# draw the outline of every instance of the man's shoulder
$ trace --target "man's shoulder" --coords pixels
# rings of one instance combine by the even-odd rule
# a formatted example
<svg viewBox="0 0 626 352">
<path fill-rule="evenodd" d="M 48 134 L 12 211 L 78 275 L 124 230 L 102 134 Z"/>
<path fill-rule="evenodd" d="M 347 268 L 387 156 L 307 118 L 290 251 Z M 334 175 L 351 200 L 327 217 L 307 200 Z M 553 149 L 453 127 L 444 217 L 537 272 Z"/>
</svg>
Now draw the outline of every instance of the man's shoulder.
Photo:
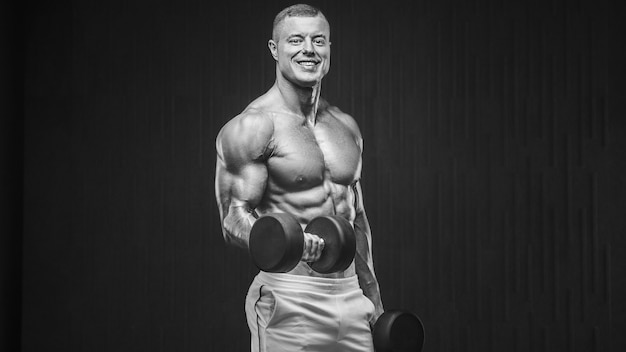
<svg viewBox="0 0 626 352">
<path fill-rule="evenodd" d="M 248 132 L 255 133 L 259 128 L 262 132 L 269 129 L 273 129 L 273 121 L 271 112 L 268 108 L 271 102 L 272 92 L 268 90 L 268 92 L 260 96 L 248 104 L 243 111 L 229 120 L 222 128 L 220 134 L 233 130 L 237 133 L 244 133 Z"/>
<path fill-rule="evenodd" d="M 360 130 L 358 124 L 355 119 L 351 115 L 347 113 L 342 111 L 341 109 L 336 106 L 325 103 L 325 108 L 329 115 L 336 119 L 348 128 L 352 132 L 359 137 L 361 136 Z"/>
<path fill-rule="evenodd" d="M 233 117 L 227 122 L 224 125 L 221 129 L 218 137 L 236 135 L 245 135 L 250 133 L 257 134 L 271 133 L 273 129 L 273 122 L 269 113 L 261 109 L 250 106 L 239 114 Z"/>
<path fill-rule="evenodd" d="M 257 159 L 265 152 L 274 133 L 274 126 L 270 114 L 260 109 L 250 106 L 242 112 L 228 121 L 221 129 L 217 136 L 216 141 L 218 152 L 221 156 L 232 154 L 242 157 Z"/>
</svg>

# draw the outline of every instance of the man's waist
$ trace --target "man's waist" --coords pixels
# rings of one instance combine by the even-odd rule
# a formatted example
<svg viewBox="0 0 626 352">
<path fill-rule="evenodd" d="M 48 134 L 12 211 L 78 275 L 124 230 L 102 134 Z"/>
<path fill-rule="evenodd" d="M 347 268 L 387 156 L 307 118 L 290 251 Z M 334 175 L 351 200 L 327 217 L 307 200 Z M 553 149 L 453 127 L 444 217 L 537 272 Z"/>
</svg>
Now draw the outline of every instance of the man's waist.
<svg viewBox="0 0 626 352">
<path fill-rule="evenodd" d="M 260 271 L 256 278 L 263 284 L 271 286 L 275 288 L 283 288 L 296 290 L 315 291 L 322 293 L 336 293 L 349 292 L 356 289 L 360 289 L 357 276 L 353 275 L 346 277 L 323 277 L 302 275 L 287 273 L 271 273 Z"/>
</svg>

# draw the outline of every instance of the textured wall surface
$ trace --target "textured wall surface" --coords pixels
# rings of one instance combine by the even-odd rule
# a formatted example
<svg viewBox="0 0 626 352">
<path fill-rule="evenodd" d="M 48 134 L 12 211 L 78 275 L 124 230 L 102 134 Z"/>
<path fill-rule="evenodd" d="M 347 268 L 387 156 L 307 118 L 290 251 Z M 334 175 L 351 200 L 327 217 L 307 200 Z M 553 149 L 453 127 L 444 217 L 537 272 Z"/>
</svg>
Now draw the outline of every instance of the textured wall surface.
<svg viewBox="0 0 626 352">
<path fill-rule="evenodd" d="M 17 5 L 4 2 L 0 4 L 0 351 L 8 351 L 19 349 L 21 313 L 21 272 L 22 208 L 23 130 L 22 126 L 23 118 L 23 44 L 19 35 L 21 27 L 21 18 Z"/>
<path fill-rule="evenodd" d="M 617 6 L 607 1 L 446 1 L 368 3 L 357 1 L 316 1 L 332 23 L 332 66 L 321 94 L 357 119 L 365 139 L 363 182 L 366 209 L 373 229 L 375 263 L 386 308 L 409 308 L 421 316 L 427 329 L 426 351 L 616 351 L 624 349 L 624 247 L 625 153 L 622 90 L 613 78 L 624 71 L 616 49 L 624 41 L 617 35 Z M 209 2 L 192 0 L 163 2 L 87 1 L 34 3 L 26 11 L 23 310 L 22 339 L 23 351 L 247 351 L 249 340 L 242 302 L 255 271 L 245 253 L 223 244 L 213 189 L 215 156 L 214 141 L 220 126 L 273 84 L 274 64 L 266 48 L 273 17 L 288 1 Z"/>
</svg>

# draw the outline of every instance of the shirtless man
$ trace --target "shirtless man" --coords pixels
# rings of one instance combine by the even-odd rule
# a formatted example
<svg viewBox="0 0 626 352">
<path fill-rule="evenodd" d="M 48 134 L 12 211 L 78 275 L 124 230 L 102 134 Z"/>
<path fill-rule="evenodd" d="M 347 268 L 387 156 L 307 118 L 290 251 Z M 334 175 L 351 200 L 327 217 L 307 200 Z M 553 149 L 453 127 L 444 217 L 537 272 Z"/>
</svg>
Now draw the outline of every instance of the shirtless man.
<svg viewBox="0 0 626 352">
<path fill-rule="evenodd" d="M 354 261 L 347 270 L 330 274 L 321 274 L 313 271 L 307 262 L 313 262 L 320 257 L 324 244 L 318 236 L 306 233 L 304 251 L 300 263 L 289 273 L 259 273 L 251 285 L 246 300 L 246 314 L 252 337 L 251 344 L 252 351 L 373 351 L 371 327 L 384 310 L 373 266 L 370 227 L 365 213 L 360 182 L 363 141 L 355 120 L 320 97 L 321 81 L 330 68 L 330 27 L 324 15 L 316 8 L 306 5 L 295 5 L 281 11 L 275 18 L 272 38 L 267 44 L 276 64 L 276 82 L 266 93 L 249 104 L 244 111 L 224 125 L 217 138 L 216 192 L 225 242 L 247 249 L 250 229 L 257 218 L 270 213 L 289 213 L 297 219 L 303 228 L 315 217 L 333 214 L 342 215 L 354 225 L 357 239 L 357 251 Z"/>
</svg>

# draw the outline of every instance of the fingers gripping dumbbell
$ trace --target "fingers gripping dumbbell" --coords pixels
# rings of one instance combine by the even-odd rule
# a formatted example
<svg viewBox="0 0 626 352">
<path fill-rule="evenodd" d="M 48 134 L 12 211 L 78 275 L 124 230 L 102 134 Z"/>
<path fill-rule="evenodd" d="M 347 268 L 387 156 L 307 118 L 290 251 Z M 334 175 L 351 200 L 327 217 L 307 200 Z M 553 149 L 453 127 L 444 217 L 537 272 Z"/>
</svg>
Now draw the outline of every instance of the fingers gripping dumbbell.
<svg viewBox="0 0 626 352">
<path fill-rule="evenodd" d="M 342 217 L 335 215 L 323 216 L 315 218 L 309 223 L 303 232 L 300 225 L 294 216 L 284 213 L 275 213 L 263 216 L 255 221 L 250 233 L 249 244 L 250 255 L 255 265 L 261 270 L 268 272 L 287 272 L 293 269 L 303 257 L 304 243 L 304 232 L 316 235 L 323 239 L 324 245 L 321 257 L 317 260 L 309 264 L 314 271 L 321 273 L 331 273 L 346 270 L 353 261 L 356 250 L 356 240 L 354 230 L 349 221 Z"/>
</svg>

